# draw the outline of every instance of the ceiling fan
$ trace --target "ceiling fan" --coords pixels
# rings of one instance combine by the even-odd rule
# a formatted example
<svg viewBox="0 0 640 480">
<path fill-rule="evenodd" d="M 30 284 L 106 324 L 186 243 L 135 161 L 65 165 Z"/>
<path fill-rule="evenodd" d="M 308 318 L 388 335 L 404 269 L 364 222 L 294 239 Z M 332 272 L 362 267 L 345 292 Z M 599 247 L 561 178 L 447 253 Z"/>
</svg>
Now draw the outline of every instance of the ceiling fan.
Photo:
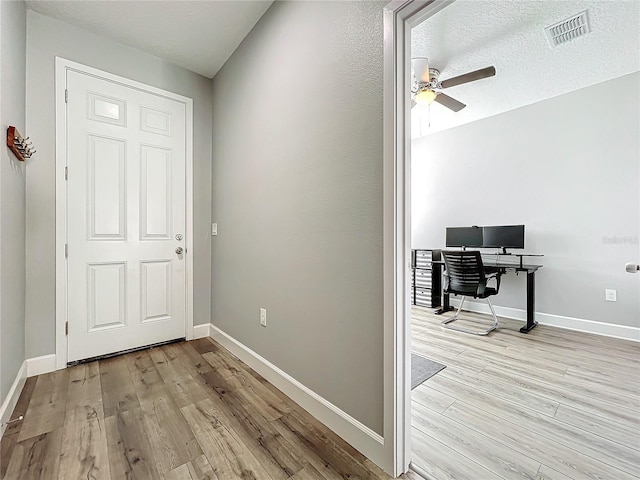
<svg viewBox="0 0 640 480">
<path fill-rule="evenodd" d="M 443 93 L 442 90 L 447 88 L 493 76 L 497 73 L 494 66 L 487 67 L 482 69 L 470 72 L 441 81 L 439 79 L 440 71 L 434 68 L 429 68 L 428 59 L 423 57 L 412 59 L 412 65 L 416 81 L 412 88 L 412 107 L 417 104 L 429 105 L 434 101 L 456 112 L 464 108 L 465 104 Z"/>
</svg>

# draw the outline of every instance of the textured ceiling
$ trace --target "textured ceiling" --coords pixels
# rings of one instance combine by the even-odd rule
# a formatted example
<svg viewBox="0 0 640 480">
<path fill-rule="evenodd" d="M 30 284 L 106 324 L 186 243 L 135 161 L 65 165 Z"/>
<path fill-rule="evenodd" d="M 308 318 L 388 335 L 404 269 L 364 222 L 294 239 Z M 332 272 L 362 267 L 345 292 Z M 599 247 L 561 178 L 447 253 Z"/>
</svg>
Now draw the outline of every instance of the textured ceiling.
<svg viewBox="0 0 640 480">
<path fill-rule="evenodd" d="M 273 2 L 271 1 L 184 1 L 176 0 L 154 1 L 126 1 L 122 0 L 92 1 L 50 1 L 26 0 L 27 7 L 46 16 L 50 16 L 144 51 L 210 78 L 214 76 Z"/>
<path fill-rule="evenodd" d="M 446 89 L 447 94 L 468 105 L 457 114 L 436 103 L 428 107 L 415 106 L 412 112 L 412 136 L 417 137 L 450 128 L 592 85 L 640 70 L 640 4 L 637 0 L 621 1 L 531 1 L 527 0 L 493 1 L 458 0 L 412 30 L 412 57 L 428 57 L 430 66 L 441 71 L 440 80 L 492 65 L 496 66 L 497 76 Z M 543 29 L 587 9 L 591 27 L 591 34 L 553 48 L 549 44 Z"/>
</svg>

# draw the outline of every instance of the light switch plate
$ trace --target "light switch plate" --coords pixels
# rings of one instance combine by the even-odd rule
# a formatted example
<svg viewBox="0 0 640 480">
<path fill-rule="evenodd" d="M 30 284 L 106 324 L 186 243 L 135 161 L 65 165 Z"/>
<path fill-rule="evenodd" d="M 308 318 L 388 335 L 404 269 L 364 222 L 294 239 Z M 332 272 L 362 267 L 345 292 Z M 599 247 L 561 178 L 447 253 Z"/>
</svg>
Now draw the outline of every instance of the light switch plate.
<svg viewBox="0 0 640 480">
<path fill-rule="evenodd" d="M 211 232 L 212 236 L 217 236 L 218 232 L 217 231 L 217 223 L 212 223 L 212 227 Z"/>
</svg>

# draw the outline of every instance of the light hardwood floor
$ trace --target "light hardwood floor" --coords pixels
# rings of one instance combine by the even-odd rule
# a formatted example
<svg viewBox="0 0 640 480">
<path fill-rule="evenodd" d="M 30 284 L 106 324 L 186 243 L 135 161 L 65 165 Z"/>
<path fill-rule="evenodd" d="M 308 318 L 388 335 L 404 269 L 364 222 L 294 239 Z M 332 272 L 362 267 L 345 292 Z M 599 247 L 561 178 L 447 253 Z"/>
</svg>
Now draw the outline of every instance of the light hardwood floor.
<svg viewBox="0 0 640 480">
<path fill-rule="evenodd" d="M 520 323 L 506 319 L 500 319 L 501 327 L 485 338 L 445 329 L 440 326 L 441 317 L 433 314 L 430 308 L 412 307 L 412 351 L 446 365 L 445 369 L 412 391 L 412 460 L 435 478 L 465 480 L 521 479 L 588 480 L 628 480 L 640 478 L 640 345 L 632 342 L 554 328 L 539 325 L 526 336 L 518 332 Z M 476 314 L 465 314 L 469 322 L 488 317 Z"/>
<path fill-rule="evenodd" d="M 24 414 L 24 421 L 10 424 L 1 441 L 0 477 L 9 480 L 96 480 L 100 479 L 175 480 L 291 479 L 296 480 L 341 479 L 385 479 L 390 478 L 363 456 L 299 407 L 282 393 L 219 345 L 208 338 L 161 347 L 82 365 L 28 379 L 12 418 Z"/>
</svg>

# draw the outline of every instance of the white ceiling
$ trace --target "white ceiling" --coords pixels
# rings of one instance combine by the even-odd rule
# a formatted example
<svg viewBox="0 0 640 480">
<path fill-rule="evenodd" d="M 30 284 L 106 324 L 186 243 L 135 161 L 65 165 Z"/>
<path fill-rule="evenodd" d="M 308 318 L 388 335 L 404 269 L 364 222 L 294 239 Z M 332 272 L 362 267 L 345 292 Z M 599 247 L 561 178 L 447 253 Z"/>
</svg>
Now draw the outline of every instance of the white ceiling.
<svg viewBox="0 0 640 480">
<path fill-rule="evenodd" d="M 447 94 L 468 105 L 457 114 L 436 103 L 428 107 L 415 106 L 412 112 L 412 137 L 422 136 L 510 110 L 640 70 L 640 1 L 607 1 L 572 0 L 560 1 L 500 0 L 492 1 L 458 0 L 412 30 L 412 57 L 428 57 L 430 66 L 441 71 L 440 80 L 492 65 L 496 66 L 497 76 L 446 89 Z M 543 29 L 587 9 L 591 27 L 591 34 L 553 48 L 548 43 Z"/>
<path fill-rule="evenodd" d="M 70 1 L 60 0 L 52 1 L 26 0 L 27 7 L 41 14 L 55 18 L 149 53 L 207 77 L 212 78 L 223 65 L 273 2 L 273 0 L 255 1 L 184 1 L 180 0 L 142 1 L 109 0 L 95 1 Z"/>
</svg>

